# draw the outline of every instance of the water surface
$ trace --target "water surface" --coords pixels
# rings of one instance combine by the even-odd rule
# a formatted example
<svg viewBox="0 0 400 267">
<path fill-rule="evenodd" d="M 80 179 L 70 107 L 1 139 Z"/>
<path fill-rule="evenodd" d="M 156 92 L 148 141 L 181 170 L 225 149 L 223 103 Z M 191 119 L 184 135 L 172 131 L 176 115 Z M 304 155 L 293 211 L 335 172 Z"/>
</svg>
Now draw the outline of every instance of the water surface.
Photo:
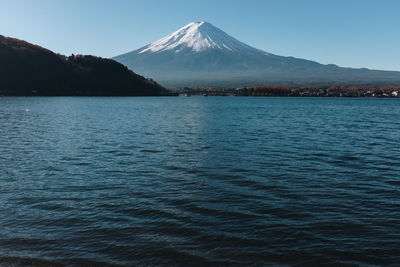
<svg viewBox="0 0 400 267">
<path fill-rule="evenodd" d="M 400 263 L 400 99 L 194 97 L 106 98 L 3 98 L 0 102 L 0 265 L 74 265 L 81 266 L 106 264 L 119 265 L 203 265 L 207 264 L 228 265 L 310 265 L 333 264 L 356 265 L 395 265 Z"/>
</svg>

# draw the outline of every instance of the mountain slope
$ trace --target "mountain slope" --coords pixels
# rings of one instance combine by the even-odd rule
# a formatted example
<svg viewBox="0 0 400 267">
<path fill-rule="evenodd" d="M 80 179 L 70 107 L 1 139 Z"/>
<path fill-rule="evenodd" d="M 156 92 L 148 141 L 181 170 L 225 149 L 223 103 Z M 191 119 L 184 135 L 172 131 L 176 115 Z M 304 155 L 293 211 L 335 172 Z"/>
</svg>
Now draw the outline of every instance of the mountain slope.
<svg viewBox="0 0 400 267">
<path fill-rule="evenodd" d="M 239 41 L 207 22 L 201 21 L 203 22 L 192 22 L 175 32 L 139 50 L 140 54 L 148 52 L 158 52 L 171 50 L 175 50 L 175 52 L 180 52 L 187 48 L 188 48 L 195 52 L 200 52 L 211 48 L 216 49 L 234 51 L 254 51 L 255 49 Z"/>
<path fill-rule="evenodd" d="M 49 50 L 43 48 L 18 39 L 8 38 L 0 35 L 0 95 L 21 95 L 25 96 L 34 95 L 147 95 L 157 95 L 162 94 L 167 91 L 162 87 L 154 82 L 134 73 L 119 63 L 113 60 L 100 58 L 92 56 L 75 56 L 67 57 L 53 53 Z"/>
<path fill-rule="evenodd" d="M 273 84 L 320 83 L 352 83 L 356 84 L 373 83 L 387 83 L 400 82 L 400 72 L 382 71 L 363 69 L 341 68 L 335 65 L 323 65 L 316 62 L 302 59 L 274 55 L 247 45 L 239 41 L 207 22 L 192 22 L 175 32 L 153 43 L 134 51 L 115 57 L 115 60 L 144 75 L 153 77 L 163 84 L 169 86 L 188 86 L 193 85 L 204 86 L 251 85 L 268 83 Z"/>
</svg>

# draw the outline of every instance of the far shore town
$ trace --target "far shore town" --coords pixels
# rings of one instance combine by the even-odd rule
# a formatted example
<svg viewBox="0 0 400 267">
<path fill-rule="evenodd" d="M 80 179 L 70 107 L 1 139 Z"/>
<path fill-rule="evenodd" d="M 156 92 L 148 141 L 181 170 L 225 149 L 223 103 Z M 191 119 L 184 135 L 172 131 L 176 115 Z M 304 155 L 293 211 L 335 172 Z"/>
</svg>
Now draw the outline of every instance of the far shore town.
<svg viewBox="0 0 400 267">
<path fill-rule="evenodd" d="M 349 86 L 335 85 L 333 86 L 298 86 L 300 87 L 292 86 L 261 86 L 237 88 L 194 88 L 186 87 L 180 90 L 179 91 L 180 95 L 187 96 L 195 95 L 206 96 L 277 96 L 308 97 L 400 97 L 400 86 Z"/>
</svg>

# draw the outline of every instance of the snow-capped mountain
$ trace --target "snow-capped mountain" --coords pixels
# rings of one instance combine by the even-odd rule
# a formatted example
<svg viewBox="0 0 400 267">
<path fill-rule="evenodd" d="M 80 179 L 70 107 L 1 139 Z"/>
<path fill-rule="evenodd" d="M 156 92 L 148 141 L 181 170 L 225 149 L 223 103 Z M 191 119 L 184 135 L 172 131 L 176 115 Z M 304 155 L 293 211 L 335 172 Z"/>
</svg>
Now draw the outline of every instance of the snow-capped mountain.
<svg viewBox="0 0 400 267">
<path fill-rule="evenodd" d="M 186 49 L 190 49 L 194 52 L 200 52 L 209 49 L 218 49 L 232 51 L 251 51 L 255 49 L 239 41 L 207 22 L 203 21 L 199 22 L 192 22 L 173 33 L 157 41 L 146 46 L 142 49 L 140 49 L 139 54 L 150 52 L 159 52 L 173 50 L 176 54 Z"/>
<path fill-rule="evenodd" d="M 292 57 L 277 56 L 252 47 L 232 37 L 208 22 L 202 21 L 200 22 L 192 22 L 169 35 L 139 49 L 113 58 L 138 73 L 155 79 L 163 85 L 172 87 L 193 86 L 240 86 L 262 84 L 278 84 L 353 83 L 357 84 L 379 82 L 389 83 L 395 81 L 400 82 L 400 72 L 379 71 L 364 69 L 341 68 L 335 65 L 323 65 L 316 62 Z"/>
</svg>

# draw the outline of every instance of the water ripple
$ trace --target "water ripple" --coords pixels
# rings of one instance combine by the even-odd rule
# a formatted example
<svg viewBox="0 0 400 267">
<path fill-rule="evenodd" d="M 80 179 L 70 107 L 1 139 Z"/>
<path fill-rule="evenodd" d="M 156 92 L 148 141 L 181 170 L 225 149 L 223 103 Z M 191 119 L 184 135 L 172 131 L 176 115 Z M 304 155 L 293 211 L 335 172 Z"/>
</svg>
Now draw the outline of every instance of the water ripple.
<svg viewBox="0 0 400 267">
<path fill-rule="evenodd" d="M 400 107 L 398 99 L 226 98 L 214 97 L 166 98 L 0 98 L 0 234 L 0 266 L 183 265 L 331 265 L 368 266 L 395 265 L 400 262 L 399 242 L 400 238 L 400 156 L 398 127 L 400 123 Z"/>
</svg>

